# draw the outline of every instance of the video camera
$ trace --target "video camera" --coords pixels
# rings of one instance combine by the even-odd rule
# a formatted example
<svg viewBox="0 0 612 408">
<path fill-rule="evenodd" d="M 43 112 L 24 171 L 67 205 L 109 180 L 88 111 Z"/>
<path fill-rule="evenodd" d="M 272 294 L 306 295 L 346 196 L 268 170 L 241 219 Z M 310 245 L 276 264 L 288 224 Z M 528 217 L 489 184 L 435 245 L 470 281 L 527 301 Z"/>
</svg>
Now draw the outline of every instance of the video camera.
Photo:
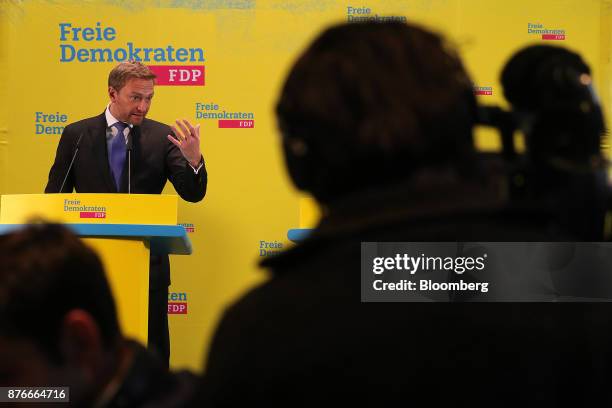
<svg viewBox="0 0 612 408">
<path fill-rule="evenodd" d="M 587 240 L 606 239 L 609 234 L 604 228 L 606 214 L 611 207 L 607 162 L 602 152 L 602 146 L 606 130 L 601 107 L 593 87 L 589 68 L 579 55 L 561 47 L 538 45 L 522 49 L 511 58 L 502 71 L 501 80 L 505 96 L 512 107 L 510 111 L 494 106 L 479 106 L 476 123 L 498 129 L 502 145 L 501 155 L 507 182 L 507 194 L 511 205 L 537 208 L 549 213 L 554 213 L 581 238 Z M 515 134 L 519 130 L 524 136 L 525 152 L 519 152 L 515 144 Z"/>
</svg>

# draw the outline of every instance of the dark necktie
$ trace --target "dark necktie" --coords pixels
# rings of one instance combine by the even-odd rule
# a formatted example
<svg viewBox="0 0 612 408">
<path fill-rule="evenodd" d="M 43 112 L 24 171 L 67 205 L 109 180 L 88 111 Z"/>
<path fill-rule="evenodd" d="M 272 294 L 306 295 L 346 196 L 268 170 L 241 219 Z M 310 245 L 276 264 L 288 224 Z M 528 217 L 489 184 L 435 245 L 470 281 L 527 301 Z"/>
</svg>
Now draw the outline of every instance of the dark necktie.
<svg viewBox="0 0 612 408">
<path fill-rule="evenodd" d="M 122 122 L 116 122 L 113 126 L 117 129 L 118 133 L 113 139 L 111 143 L 111 150 L 109 153 L 109 158 L 111 170 L 117 187 L 117 191 L 120 191 L 122 175 L 125 161 L 126 159 L 126 153 L 127 149 L 125 141 L 124 130 L 128 125 Z"/>
</svg>

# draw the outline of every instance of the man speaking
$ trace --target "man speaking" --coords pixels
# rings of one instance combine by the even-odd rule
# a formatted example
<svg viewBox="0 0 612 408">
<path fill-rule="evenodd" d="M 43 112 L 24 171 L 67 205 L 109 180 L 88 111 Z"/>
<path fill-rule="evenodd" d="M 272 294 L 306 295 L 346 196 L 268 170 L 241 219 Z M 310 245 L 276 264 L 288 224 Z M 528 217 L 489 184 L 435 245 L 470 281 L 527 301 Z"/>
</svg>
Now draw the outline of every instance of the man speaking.
<svg viewBox="0 0 612 408">
<path fill-rule="evenodd" d="M 178 129 L 146 118 L 154 93 L 155 74 L 145 65 L 136 61 L 119 63 L 109 74 L 108 87 L 110 101 L 103 114 L 68 125 L 61 135 L 54 163 L 51 167 L 45 193 L 68 193 L 74 190 L 79 193 L 121 193 L 160 194 L 169 179 L 178 193 L 185 201 L 196 202 L 202 200 L 206 193 L 207 175 L 200 147 L 199 125 L 193 126 L 186 120 L 176 122 Z M 169 338 L 167 314 L 167 295 L 170 282 L 169 260 L 167 256 L 151 256 L 149 292 L 149 347 L 157 349 L 165 361 L 169 361 Z"/>
</svg>

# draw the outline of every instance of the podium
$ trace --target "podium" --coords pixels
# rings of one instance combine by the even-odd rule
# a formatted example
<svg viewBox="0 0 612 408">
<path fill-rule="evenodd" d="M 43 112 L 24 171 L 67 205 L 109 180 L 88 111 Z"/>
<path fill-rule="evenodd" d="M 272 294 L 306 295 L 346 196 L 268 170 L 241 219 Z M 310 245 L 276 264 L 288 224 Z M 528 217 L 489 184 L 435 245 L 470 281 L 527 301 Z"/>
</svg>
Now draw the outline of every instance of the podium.
<svg viewBox="0 0 612 408">
<path fill-rule="evenodd" d="M 73 231 L 98 252 L 104 265 L 115 301 L 120 326 L 123 334 L 147 345 L 148 322 L 149 260 L 150 254 L 191 254 L 191 245 L 184 228 L 177 225 L 178 198 L 172 195 L 110 194 L 24 194 L 20 195 L 2 195 L 0 202 L 0 235 L 20 228 L 25 224 L 38 220 L 61 223 Z"/>
</svg>

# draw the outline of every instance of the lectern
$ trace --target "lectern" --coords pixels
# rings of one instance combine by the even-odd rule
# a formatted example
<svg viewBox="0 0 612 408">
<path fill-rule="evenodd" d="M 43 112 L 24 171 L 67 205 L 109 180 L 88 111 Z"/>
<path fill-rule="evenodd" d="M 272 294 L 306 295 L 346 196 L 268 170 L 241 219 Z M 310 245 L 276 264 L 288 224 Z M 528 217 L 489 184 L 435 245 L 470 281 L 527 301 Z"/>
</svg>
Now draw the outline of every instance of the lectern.
<svg viewBox="0 0 612 408">
<path fill-rule="evenodd" d="M 117 307 L 120 326 L 125 335 L 147 344 L 148 320 L 149 258 L 151 252 L 155 254 L 191 254 L 191 245 L 184 228 L 177 225 L 177 197 L 172 195 L 110 194 L 25 194 L 21 195 L 2 195 L 0 202 L 0 235 L 9 232 L 37 219 L 65 224 L 98 252 L 104 264 Z"/>
</svg>

